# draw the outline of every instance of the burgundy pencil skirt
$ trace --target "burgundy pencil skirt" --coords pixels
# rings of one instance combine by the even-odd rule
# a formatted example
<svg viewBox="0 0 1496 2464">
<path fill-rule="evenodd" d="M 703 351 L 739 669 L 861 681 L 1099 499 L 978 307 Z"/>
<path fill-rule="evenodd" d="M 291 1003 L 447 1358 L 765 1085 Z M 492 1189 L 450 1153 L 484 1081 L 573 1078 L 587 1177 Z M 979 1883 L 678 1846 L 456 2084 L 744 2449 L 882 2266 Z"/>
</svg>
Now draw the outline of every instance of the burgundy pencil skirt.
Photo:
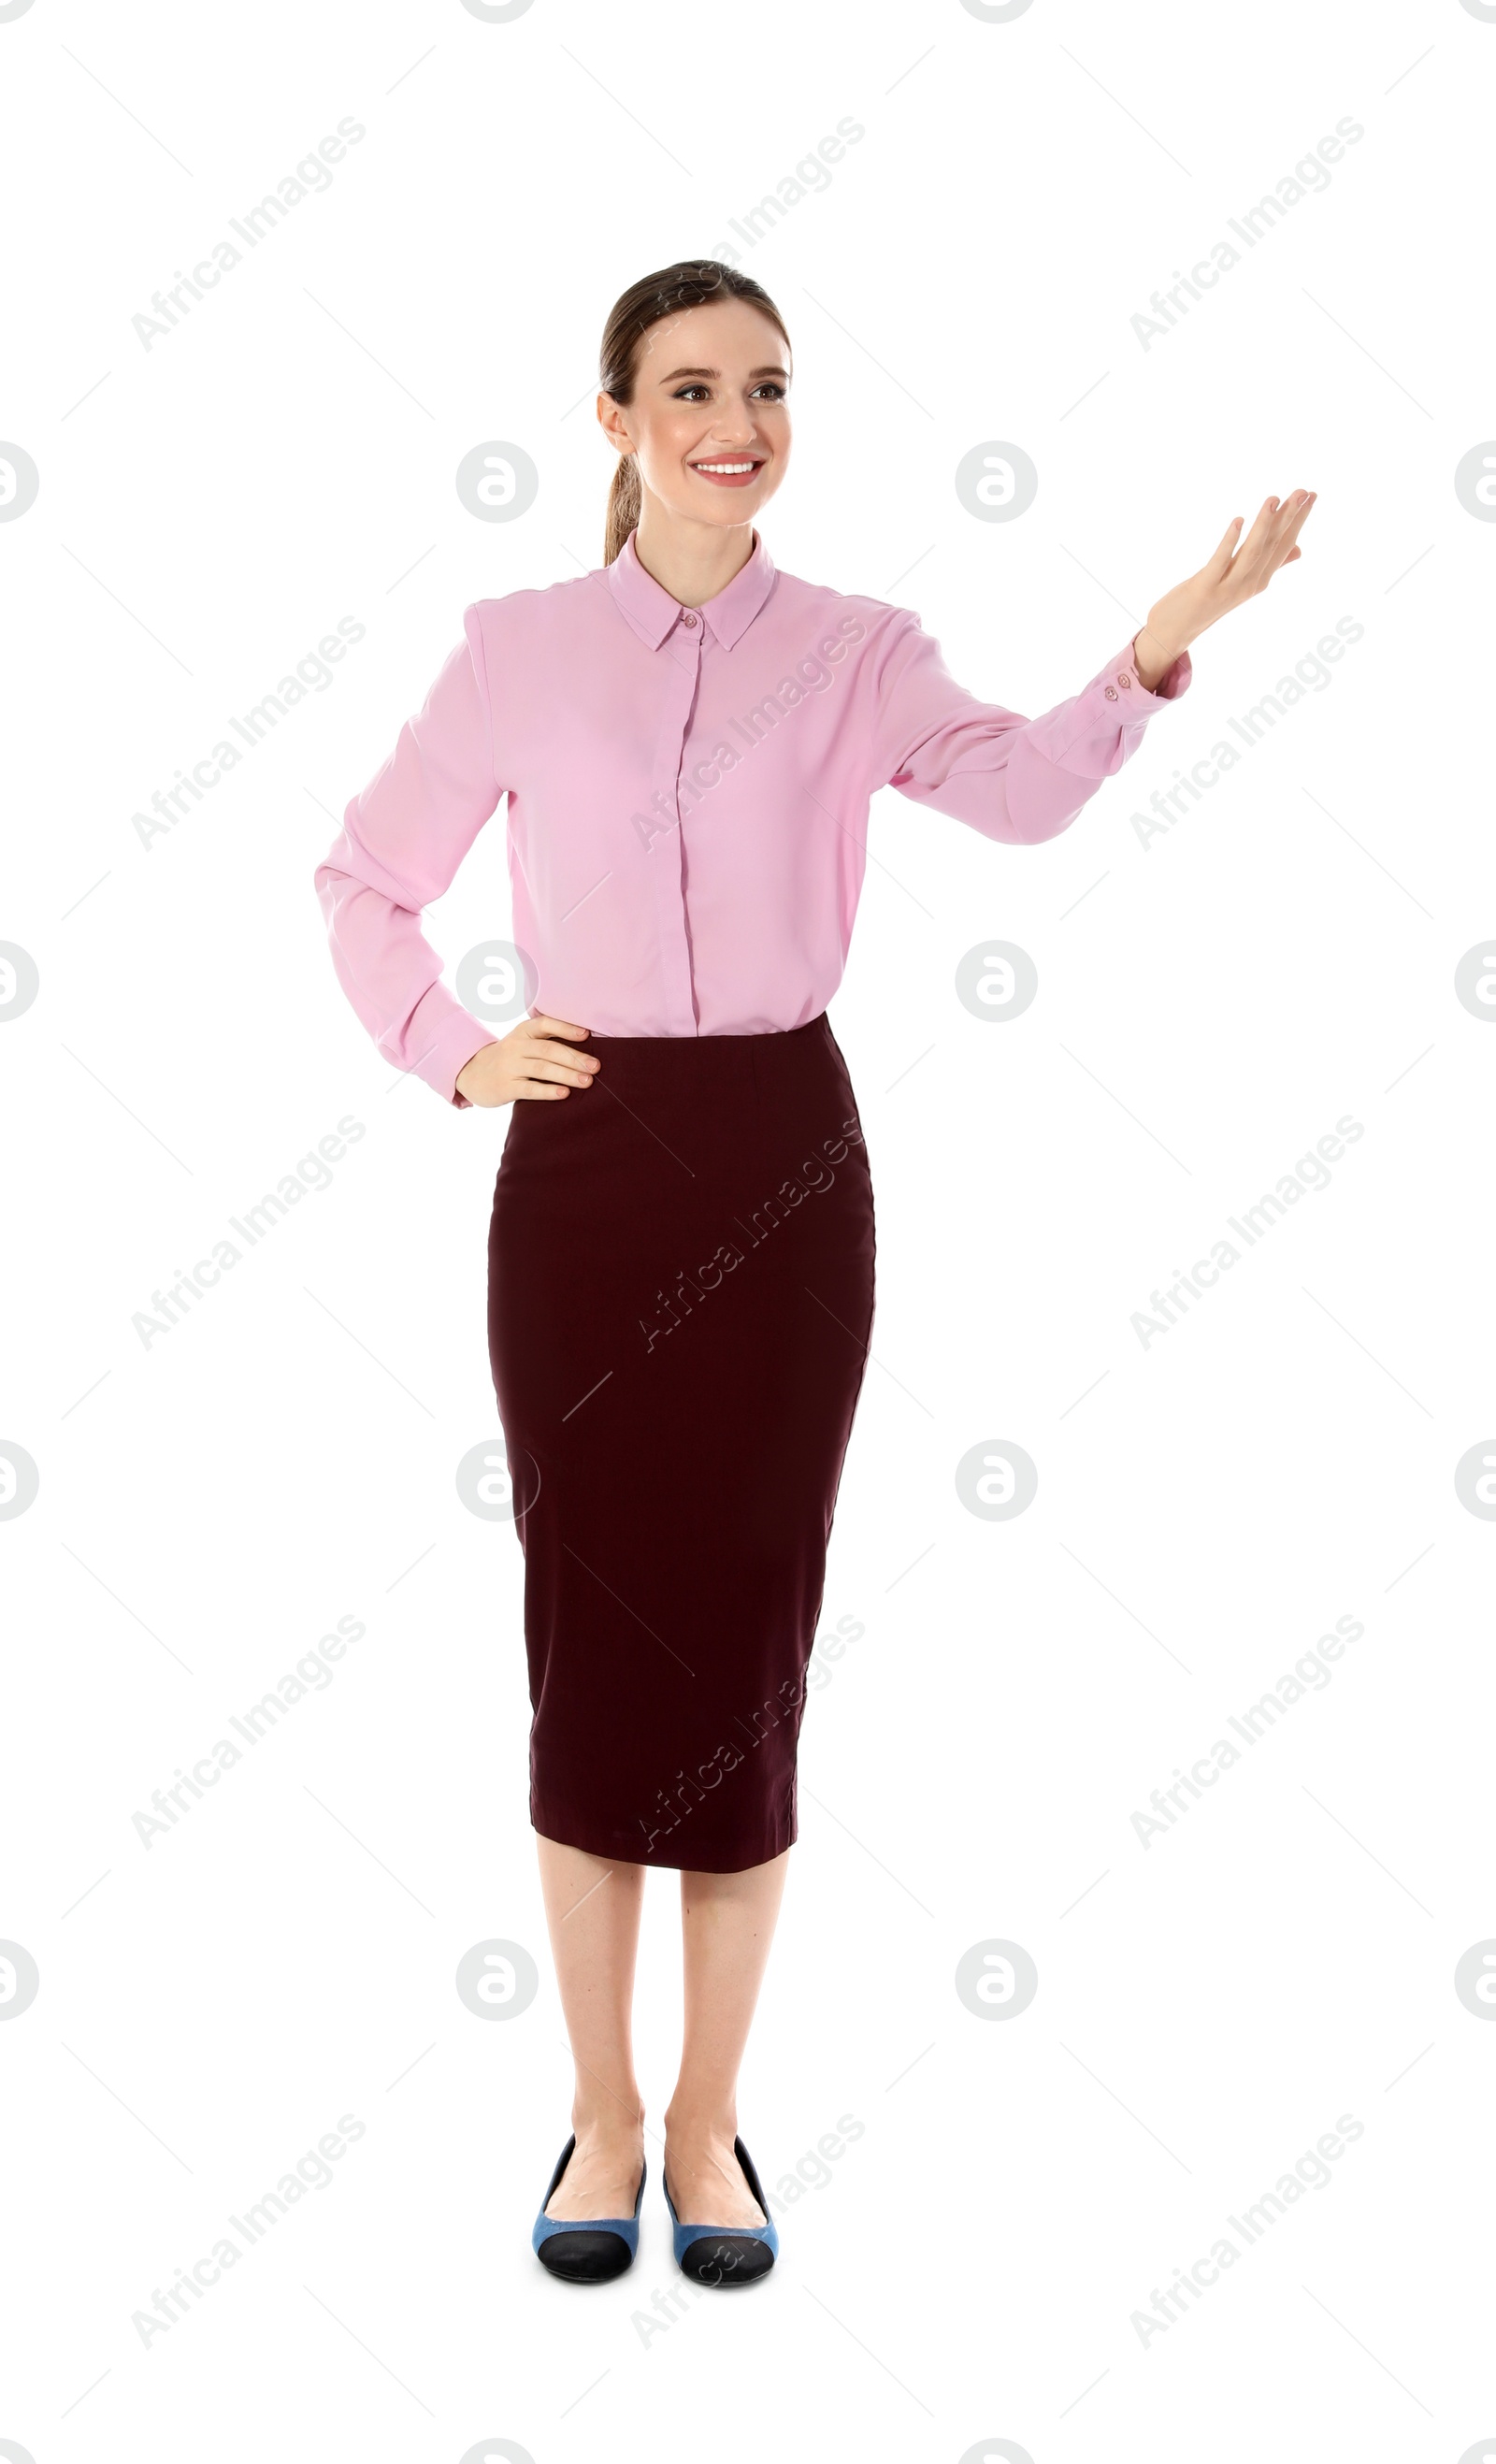
<svg viewBox="0 0 1496 2464">
<path fill-rule="evenodd" d="M 874 1218 L 869 1172 L 847 1067 L 825 1014 L 793 1031 L 695 1038 L 589 1038 L 602 1066 L 588 1089 L 514 1104 L 497 1176 L 490 1235 L 489 1345 L 524 1559 L 524 1617 L 531 1702 L 531 1820 L 540 1835 L 607 1858 L 698 1871 L 737 1872 L 776 1857 L 797 1837 L 796 1755 L 833 1509 L 869 1343 L 874 1293 Z"/>
</svg>

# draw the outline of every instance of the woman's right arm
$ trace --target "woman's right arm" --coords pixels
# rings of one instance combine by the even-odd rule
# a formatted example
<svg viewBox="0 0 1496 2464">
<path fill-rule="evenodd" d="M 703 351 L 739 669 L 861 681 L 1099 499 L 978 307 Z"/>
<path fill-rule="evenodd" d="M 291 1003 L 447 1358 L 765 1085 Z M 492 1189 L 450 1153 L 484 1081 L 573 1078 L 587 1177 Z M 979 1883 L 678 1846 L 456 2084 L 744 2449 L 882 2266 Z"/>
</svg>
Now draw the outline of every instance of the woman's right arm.
<svg viewBox="0 0 1496 2464">
<path fill-rule="evenodd" d="M 505 792 L 495 775 L 493 723 L 480 617 L 475 605 L 464 613 L 464 640 L 447 660 L 420 713 L 403 725 L 394 750 L 365 788 L 349 803 L 340 835 L 314 875 L 328 932 L 334 967 L 346 998 L 383 1054 L 399 1069 L 414 1072 L 453 1105 L 467 1106 L 455 1080 L 481 1047 L 494 1042 L 493 1030 L 471 1016 L 442 981 L 442 962 L 421 932 L 422 910 L 450 887 L 466 853 Z"/>
<path fill-rule="evenodd" d="M 464 613 L 464 642 L 451 654 L 419 714 L 402 728 L 394 753 L 345 812 L 343 829 L 314 875 L 337 975 L 351 1004 L 387 1060 L 419 1076 L 457 1108 L 563 1097 L 570 1087 L 588 1087 L 600 1064 L 555 1039 L 584 1039 L 586 1026 L 529 1016 L 500 1040 L 466 1010 L 442 980 L 442 961 L 421 932 L 422 910 L 450 887 L 465 855 L 505 791 L 495 774 L 494 727 L 481 621 L 476 605 Z"/>
</svg>

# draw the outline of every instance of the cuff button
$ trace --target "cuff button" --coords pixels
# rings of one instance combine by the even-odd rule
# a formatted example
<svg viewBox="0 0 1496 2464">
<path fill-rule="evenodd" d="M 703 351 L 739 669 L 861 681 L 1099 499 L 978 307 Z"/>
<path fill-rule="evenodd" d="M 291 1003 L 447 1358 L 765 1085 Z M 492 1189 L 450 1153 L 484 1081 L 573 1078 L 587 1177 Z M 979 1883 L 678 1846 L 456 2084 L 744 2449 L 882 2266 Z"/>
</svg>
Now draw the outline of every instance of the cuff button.
<svg viewBox="0 0 1496 2464">
<path fill-rule="evenodd" d="M 1116 690 L 1114 687 L 1109 684 L 1105 689 L 1106 697 L 1115 701 L 1118 697 Z"/>
<path fill-rule="evenodd" d="M 1117 682 L 1124 690 L 1131 689 L 1133 678 L 1130 672 L 1121 672 L 1118 676 Z"/>
</svg>

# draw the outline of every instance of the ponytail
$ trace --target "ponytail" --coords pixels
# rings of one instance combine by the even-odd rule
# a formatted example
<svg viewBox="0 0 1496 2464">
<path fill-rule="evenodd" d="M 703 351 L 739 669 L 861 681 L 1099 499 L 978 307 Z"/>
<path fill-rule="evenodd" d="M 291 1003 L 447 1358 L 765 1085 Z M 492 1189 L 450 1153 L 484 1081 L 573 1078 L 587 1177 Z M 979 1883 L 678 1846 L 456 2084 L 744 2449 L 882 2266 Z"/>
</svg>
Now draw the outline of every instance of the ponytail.
<svg viewBox="0 0 1496 2464">
<path fill-rule="evenodd" d="M 636 456 L 631 451 L 620 454 L 610 486 L 606 515 L 604 562 L 608 565 L 616 559 L 629 536 L 637 527 L 641 512 L 642 495 Z"/>
</svg>

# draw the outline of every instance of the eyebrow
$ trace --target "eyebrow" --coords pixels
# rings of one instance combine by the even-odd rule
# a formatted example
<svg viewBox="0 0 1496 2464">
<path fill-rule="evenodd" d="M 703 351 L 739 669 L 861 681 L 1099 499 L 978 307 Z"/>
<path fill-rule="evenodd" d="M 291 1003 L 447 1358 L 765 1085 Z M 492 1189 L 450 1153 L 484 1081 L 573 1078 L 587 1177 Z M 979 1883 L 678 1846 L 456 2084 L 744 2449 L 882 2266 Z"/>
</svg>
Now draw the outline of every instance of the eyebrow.
<svg viewBox="0 0 1496 2464">
<path fill-rule="evenodd" d="M 686 377 L 717 379 L 721 373 L 718 369 L 703 367 L 679 367 L 661 379 L 660 383 L 669 384 Z M 776 363 L 770 366 L 761 366 L 749 371 L 750 377 L 780 376 L 788 381 L 788 371 Z"/>
</svg>

